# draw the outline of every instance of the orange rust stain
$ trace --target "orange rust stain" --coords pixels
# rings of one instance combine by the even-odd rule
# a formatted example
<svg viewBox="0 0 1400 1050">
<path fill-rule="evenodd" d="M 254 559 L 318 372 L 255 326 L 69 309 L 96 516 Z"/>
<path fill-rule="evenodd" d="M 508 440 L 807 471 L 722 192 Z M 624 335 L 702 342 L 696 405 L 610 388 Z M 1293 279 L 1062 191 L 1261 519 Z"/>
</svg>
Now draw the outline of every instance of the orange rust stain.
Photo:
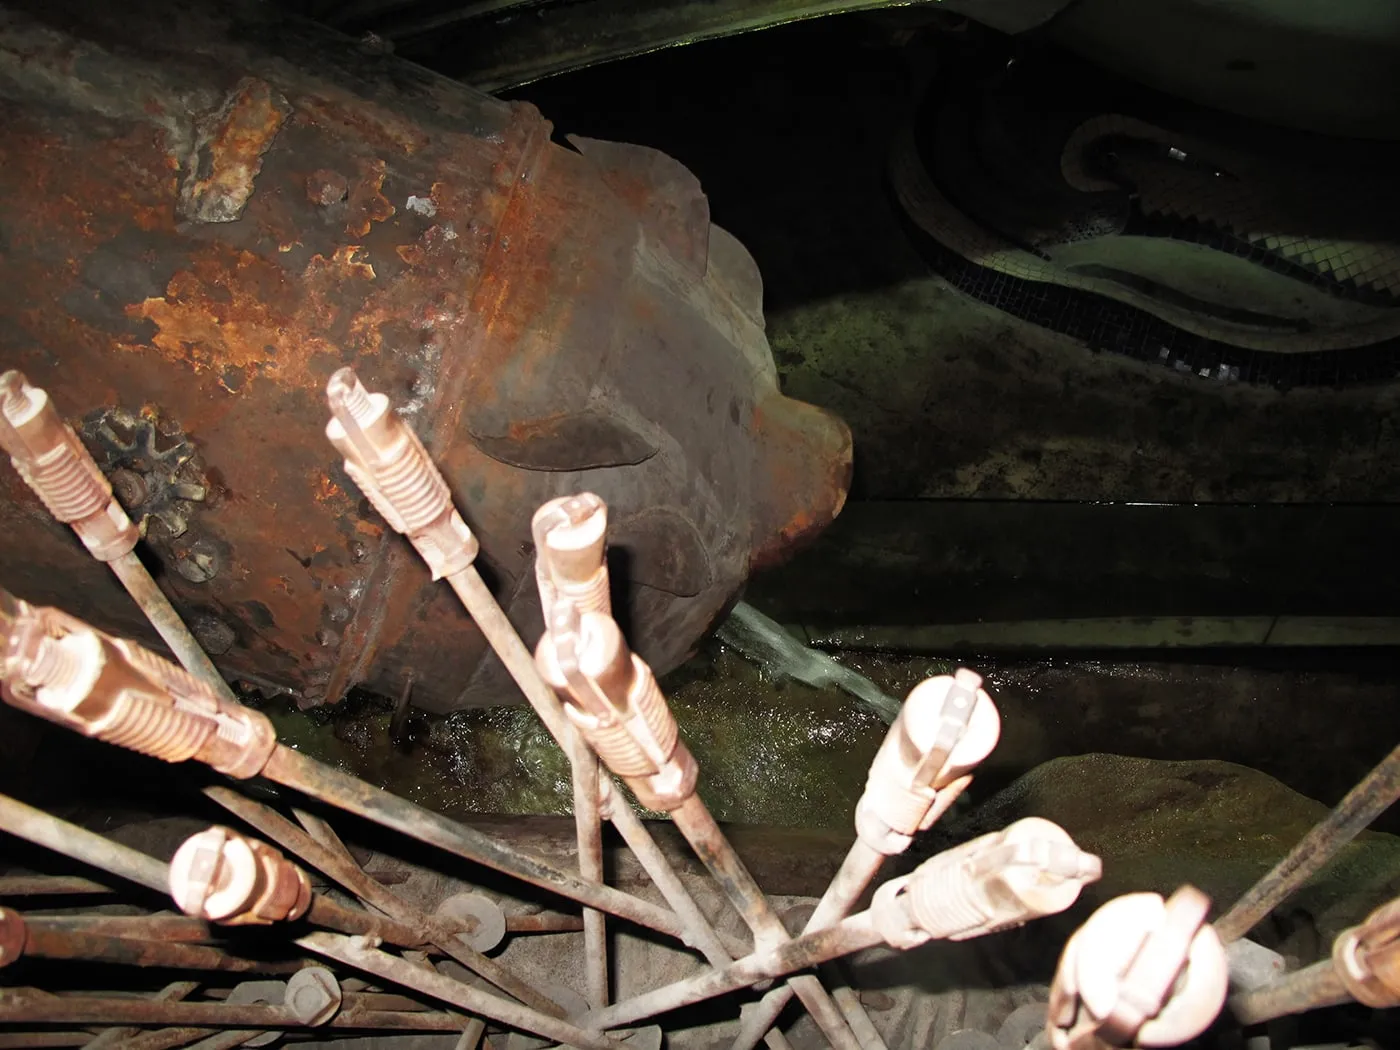
<svg viewBox="0 0 1400 1050">
<path fill-rule="evenodd" d="M 336 308 L 327 301 L 324 287 L 288 288 L 285 273 L 268 261 L 250 253 L 216 249 L 196 259 L 192 268 L 173 275 L 163 297 L 150 298 L 127 307 L 128 316 L 149 320 L 158 328 L 150 343 L 171 362 L 187 366 L 197 373 L 234 366 L 244 368 L 248 380 L 265 375 L 283 383 L 306 385 L 310 380 L 306 365 L 315 354 L 333 352 L 335 348 L 312 328 L 330 320 Z M 140 344 L 117 344 L 127 351 L 144 349 Z"/>
<path fill-rule="evenodd" d="M 203 222 L 225 222 L 237 220 L 253 191 L 255 180 L 262 167 L 262 159 L 291 110 L 286 101 L 265 82 L 254 78 L 244 78 L 215 113 L 200 125 L 190 175 L 180 190 L 180 211 L 188 218 Z"/>
<path fill-rule="evenodd" d="M 312 257 L 307 266 L 306 273 L 307 277 L 314 277 L 317 271 L 329 269 L 338 271 L 345 276 L 369 280 L 375 279 L 376 273 L 371 263 L 355 258 L 364 252 L 360 245 L 347 245 L 336 248 L 329 260 L 319 254 Z"/>
<path fill-rule="evenodd" d="M 396 209 L 382 193 L 382 188 L 386 174 L 386 164 L 381 160 L 376 159 L 369 164 L 364 176 L 351 187 L 348 197 L 348 211 L 350 216 L 345 229 L 346 235 L 357 239 L 365 237 L 375 222 L 385 221 L 396 213 Z"/>
<path fill-rule="evenodd" d="M 344 495 L 343 490 L 326 475 L 320 475 L 316 480 L 313 495 L 317 502 L 323 503 Z"/>
</svg>

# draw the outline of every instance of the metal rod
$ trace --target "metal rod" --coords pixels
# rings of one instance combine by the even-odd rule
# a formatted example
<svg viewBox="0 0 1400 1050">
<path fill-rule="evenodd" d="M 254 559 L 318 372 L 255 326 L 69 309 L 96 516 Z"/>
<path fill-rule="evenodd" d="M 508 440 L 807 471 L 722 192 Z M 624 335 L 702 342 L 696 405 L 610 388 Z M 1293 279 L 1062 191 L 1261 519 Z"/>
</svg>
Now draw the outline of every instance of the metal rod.
<svg viewBox="0 0 1400 1050">
<path fill-rule="evenodd" d="M 694 794 L 671 813 L 673 820 L 754 935 L 756 948 L 772 948 L 791 940 L 768 900 L 723 834 L 699 795 Z M 787 982 L 836 1050 L 862 1050 L 844 1016 L 816 977 L 801 973 Z"/>
<path fill-rule="evenodd" d="M 217 939 L 222 935 L 202 919 L 170 914 L 159 915 L 117 916 L 93 914 L 47 916 L 23 915 L 27 929 L 43 928 L 59 932 L 81 933 L 192 944 L 206 943 Z"/>
<path fill-rule="evenodd" d="M 296 943 L 313 952 L 430 996 L 471 1013 L 486 1017 L 510 1027 L 522 1028 L 558 1043 L 587 1050 L 625 1050 L 624 1045 L 595 1031 L 587 1031 L 573 1023 L 546 1015 L 517 1003 L 482 991 L 427 969 L 420 969 L 411 962 L 367 947 L 354 939 L 328 933 L 313 933 L 297 939 Z"/>
<path fill-rule="evenodd" d="M 604 885 L 600 803 L 600 771 L 597 758 L 564 717 L 554 692 L 539 674 L 533 657 L 473 565 L 447 577 L 450 585 L 502 663 L 570 760 L 580 877 L 588 881 Z M 608 996 L 608 963 L 606 923 L 600 910 L 586 906 L 583 912 L 586 990 L 590 1006 L 596 1008 L 606 1004 Z"/>
<path fill-rule="evenodd" d="M 506 928 L 508 933 L 517 934 L 535 934 L 569 932 L 578 932 L 583 930 L 583 921 L 581 916 L 555 912 L 541 912 L 529 914 L 510 915 L 506 916 Z"/>
<path fill-rule="evenodd" d="M 140 1029 L 129 1026 L 108 1027 L 86 1045 L 86 1050 L 110 1050 L 118 1044 L 138 1036 Z M 171 983 L 151 997 L 155 1001 L 180 1001 L 194 993 L 200 986 L 199 982 L 187 981 Z"/>
<path fill-rule="evenodd" d="M 645 826 L 622 797 L 616 797 L 610 806 L 610 819 L 649 876 L 691 934 L 687 943 L 701 952 L 710 965 L 718 969 L 730 965 L 735 955 L 747 954 L 745 946 L 737 945 L 737 952 L 726 945 L 706 918 Z M 763 1038 L 770 1050 L 792 1050 L 786 1036 L 770 1026 Z M 746 1006 L 740 1010 L 744 1018 L 751 1007 Z"/>
<path fill-rule="evenodd" d="M 217 1002 L 159 1002 L 148 999 L 106 998 L 83 996 L 56 996 L 39 993 L 32 989 L 8 989 L 0 993 L 0 1023 L 36 1023 L 172 1025 L 224 1028 L 232 1026 L 250 1028 L 278 1028 L 303 1026 L 290 1007 L 259 1004 L 233 1005 Z"/>
<path fill-rule="evenodd" d="M 55 1032 L 43 1031 L 41 1032 L 26 1032 L 0 1033 L 0 1050 L 22 1050 L 22 1048 L 37 1048 L 86 1046 L 94 1038 L 89 1031 Z"/>
<path fill-rule="evenodd" d="M 0 795 L 0 828 L 16 836 L 102 870 L 149 888 L 168 898 L 169 888 L 165 864 L 143 853 L 122 845 L 4 795 Z"/>
<path fill-rule="evenodd" d="M 683 936 L 682 926 L 674 914 L 652 903 L 607 886 L 589 883 L 530 855 L 511 848 L 471 828 L 434 813 L 312 759 L 281 744 L 274 751 L 262 774 L 268 779 L 463 858 L 517 878 L 545 890 L 679 939 Z"/>
<path fill-rule="evenodd" d="M 830 928 L 783 942 L 775 946 L 762 948 L 723 969 L 713 969 L 597 1011 L 591 1011 L 578 1020 L 582 1024 L 599 1028 L 613 1028 L 709 999 L 766 980 L 784 977 L 798 970 L 883 943 L 881 935 L 874 929 L 869 911 L 853 916 Z"/>
<path fill-rule="evenodd" d="M 482 629 L 554 740 L 572 758 L 574 748 L 569 743 L 577 737 L 554 690 L 542 679 L 535 662 L 475 569 L 471 567 L 447 578 L 466 609 Z M 683 925 L 682 941 L 700 950 L 712 965 L 726 965 L 731 956 L 643 824 L 614 785 L 608 786 L 613 796 L 607 815 Z M 779 1033 L 769 1042 L 770 1050 L 791 1050 L 785 1037 Z M 601 957 L 590 951 L 589 957 Z"/>
<path fill-rule="evenodd" d="M 322 841 L 270 808 L 226 787 L 211 785 L 203 790 L 207 797 L 254 828 L 261 834 L 299 857 L 366 903 L 412 929 L 417 944 L 432 943 L 471 970 L 521 1001 L 544 1013 L 562 1017 L 566 1011 L 502 965 L 473 950 L 459 939 L 461 928 L 422 912 L 367 875 L 325 824 L 317 825 L 309 813 L 305 817 L 312 827 L 323 827 L 321 834 L 332 838 Z"/>
<path fill-rule="evenodd" d="M 170 1027 L 138 1033 L 114 1046 L 112 1050 L 170 1050 L 203 1041 L 200 1045 L 206 1050 L 231 1050 L 263 1032 L 259 1029 L 247 1030 L 235 1029 L 223 1032 L 217 1032 L 209 1028 L 187 1027 Z M 222 1039 L 221 1048 L 210 1047 L 209 1042 L 216 1037 Z"/>
<path fill-rule="evenodd" d="M 32 876 L 10 876 L 0 877 L 0 899 L 11 897 L 30 896 L 108 895 L 114 892 L 111 888 L 95 881 L 79 877 L 36 875 Z"/>
<path fill-rule="evenodd" d="M 685 943 L 700 951 L 712 965 L 723 966 L 732 961 L 733 956 L 748 954 L 748 944 L 736 939 L 729 943 L 714 929 L 680 879 L 671 863 L 639 818 L 620 794 L 620 790 L 614 783 L 610 789 L 616 797 L 609 805 L 610 820 L 657 888 L 684 924 L 687 934 Z"/>
<path fill-rule="evenodd" d="M 885 1041 L 865 1010 L 856 990 L 841 982 L 842 978 L 836 961 L 823 965 L 821 970 L 830 986 L 830 994 L 845 1017 L 857 1039 L 863 1047 L 885 1047 Z"/>
<path fill-rule="evenodd" d="M 422 933 L 394 919 L 373 915 L 363 910 L 346 906 L 322 894 L 315 894 L 305 918 L 312 924 L 348 934 L 372 936 L 399 947 L 415 947 L 428 943 L 429 938 Z"/>
<path fill-rule="evenodd" d="M 1231 997 L 1229 1007 L 1239 1024 L 1247 1026 L 1314 1009 L 1353 1001 L 1330 958 L 1313 965 L 1286 975 L 1260 987 Z"/>
<path fill-rule="evenodd" d="M 107 563 L 184 669 L 211 687 L 224 699 L 230 702 L 237 702 L 235 695 L 145 567 L 134 549 Z"/>
<path fill-rule="evenodd" d="M 598 759 L 576 732 L 569 740 L 579 873 L 582 878 L 601 884 L 605 882 L 601 827 L 600 800 L 601 774 Z M 591 908 L 584 908 L 582 914 L 585 969 L 586 1000 L 591 1008 L 601 1008 L 608 1003 L 608 950 L 607 931 L 603 913 Z"/>
<path fill-rule="evenodd" d="M 1252 887 L 1213 925 L 1221 939 L 1227 944 L 1243 936 L 1335 856 L 1400 796 L 1400 747 L 1397 747 L 1363 778 L 1327 816 L 1305 835 L 1281 861 Z"/>
<path fill-rule="evenodd" d="M 827 888 L 804 928 L 804 934 L 827 928 L 846 916 L 877 873 L 885 857 L 857 838 L 848 852 L 839 870 Z M 751 1050 L 777 1020 L 794 994 L 789 984 L 771 989 L 742 1022 L 740 1031 L 729 1050 Z M 840 988 L 831 993 L 858 1039 L 865 1046 L 883 1046 L 883 1042 L 853 993 L 842 995 Z M 849 1009 L 853 999 L 856 1009 Z"/>
<path fill-rule="evenodd" d="M 256 1031 L 231 1030 L 211 1035 L 197 1042 L 190 1044 L 190 1050 L 231 1050 L 246 1043 L 260 1033 Z"/>
<path fill-rule="evenodd" d="M 168 1026 L 166 1031 L 145 1033 L 143 1044 L 178 1046 L 231 1025 L 255 1030 L 307 1027 L 289 1006 L 258 1004 L 239 1005 L 216 1002 L 158 1002 L 153 1000 L 90 996 L 59 996 L 35 994 L 33 990 L 6 990 L 0 993 L 0 1023 L 46 1023 L 97 1024 L 119 1021 L 127 1024 Z M 375 1011 L 353 1007 L 339 1012 L 322 1027 L 432 1031 L 460 1031 L 467 1022 L 460 1014 L 441 1011 Z"/>
<path fill-rule="evenodd" d="M 454 1046 L 454 1050 L 475 1050 L 480 1043 L 485 1032 L 485 1023 L 479 1018 L 472 1018 L 463 1029 L 459 1038 Z"/>
<path fill-rule="evenodd" d="M 202 945 L 112 936 L 75 930 L 65 930 L 37 924 L 26 924 L 23 954 L 30 957 L 58 960 L 77 960 L 143 967 L 217 971 L 236 973 L 294 973 L 303 966 L 297 959 L 264 960 L 234 956 L 218 948 Z M 10 918 L 0 913 L 0 922 L 9 922 Z"/>
<path fill-rule="evenodd" d="M 554 740 L 571 759 L 575 786 L 575 808 L 578 813 L 579 776 L 572 743 L 578 736 L 563 711 L 559 698 L 540 674 L 535 661 L 473 566 L 446 577 L 468 612 L 481 629 Z M 613 784 L 603 785 L 600 769 L 598 784 L 610 790 L 613 797 L 607 808 L 608 816 L 683 925 L 682 941 L 700 950 L 712 965 L 725 965 L 731 957 L 641 820 L 632 812 L 626 800 Z M 771 1050 L 791 1050 L 785 1037 L 778 1033 L 768 1042 Z M 578 821 L 581 861 L 584 855 L 585 821 Z M 589 959 L 606 958 L 604 953 L 586 947 Z"/>
</svg>

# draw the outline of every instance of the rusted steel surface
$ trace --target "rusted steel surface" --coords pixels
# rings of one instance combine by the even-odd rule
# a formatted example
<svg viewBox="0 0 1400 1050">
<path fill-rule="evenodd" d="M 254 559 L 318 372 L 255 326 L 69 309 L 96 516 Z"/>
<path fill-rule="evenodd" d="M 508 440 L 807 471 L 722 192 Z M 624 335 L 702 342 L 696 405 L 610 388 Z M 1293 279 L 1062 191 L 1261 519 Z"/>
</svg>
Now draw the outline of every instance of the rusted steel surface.
<svg viewBox="0 0 1400 1050">
<path fill-rule="evenodd" d="M 655 150 L 579 139 L 567 150 L 531 106 L 499 102 L 415 67 L 252 6 L 220 15 L 144 1 L 110 7 L 32 0 L 0 14 L 0 218 L 7 248 L 0 260 L 0 358 L 49 390 L 107 469 L 120 469 L 133 517 L 170 465 L 147 463 L 144 438 L 97 442 L 104 418 L 150 421 L 157 452 L 183 442 L 199 456 L 200 480 L 174 517 L 149 515 L 148 552 L 163 587 L 224 671 L 317 703 L 357 682 L 393 694 L 413 667 L 415 703 L 433 710 L 515 700 L 515 689 L 446 588 L 432 587 L 412 551 L 361 502 L 323 436 L 325 379 L 345 363 L 408 410 L 482 542 L 482 566 L 504 608 L 532 643 L 541 629 L 528 528 L 533 509 L 552 496 L 586 487 L 613 506 L 618 596 L 636 650 L 660 672 L 677 664 L 730 603 L 757 558 L 767 563 L 839 511 L 850 463 L 849 432 L 834 418 L 781 397 L 762 325 L 760 281 L 751 257 L 709 219 L 706 199 L 690 172 Z M 134 606 L 6 470 L 0 473 L 0 579 L 26 599 L 62 606 L 111 630 L 151 639 Z"/>
</svg>

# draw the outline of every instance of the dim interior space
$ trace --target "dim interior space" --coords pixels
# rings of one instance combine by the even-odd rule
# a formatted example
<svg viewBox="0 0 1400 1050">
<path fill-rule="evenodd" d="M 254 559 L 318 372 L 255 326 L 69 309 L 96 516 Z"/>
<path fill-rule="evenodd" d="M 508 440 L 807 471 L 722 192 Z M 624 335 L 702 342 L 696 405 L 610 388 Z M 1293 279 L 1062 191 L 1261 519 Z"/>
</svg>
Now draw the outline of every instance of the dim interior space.
<svg viewBox="0 0 1400 1050">
<path fill-rule="evenodd" d="M 1063 0 L 632 2 L 628 0 L 204 0 L 188 6 L 4 0 L 0 14 L 0 582 L 0 1047 L 193 1050 L 326 1042 L 351 1050 L 1016 1050 L 1376 1048 L 1400 1044 L 1400 544 L 1400 210 L 1400 18 L 1384 3 Z"/>
</svg>

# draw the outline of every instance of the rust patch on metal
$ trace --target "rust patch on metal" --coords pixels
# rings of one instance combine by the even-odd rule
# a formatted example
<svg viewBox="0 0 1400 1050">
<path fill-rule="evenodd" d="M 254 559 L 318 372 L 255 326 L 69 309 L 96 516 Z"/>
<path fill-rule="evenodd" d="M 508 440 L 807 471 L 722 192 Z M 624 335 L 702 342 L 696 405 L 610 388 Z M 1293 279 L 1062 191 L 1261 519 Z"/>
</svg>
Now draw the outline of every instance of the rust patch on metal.
<svg viewBox="0 0 1400 1050">
<path fill-rule="evenodd" d="M 359 181 L 349 190 L 348 203 L 349 216 L 345 229 L 346 235 L 357 239 L 366 237 L 375 222 L 382 222 L 395 215 L 396 209 L 382 193 L 382 188 L 386 174 L 386 164 L 381 160 L 374 160 Z"/>
<path fill-rule="evenodd" d="M 338 246 L 329 260 L 319 254 L 312 257 L 306 271 L 308 277 L 312 276 L 319 270 L 328 269 L 337 271 L 344 276 L 370 280 L 374 280 L 376 276 L 375 270 L 370 263 L 358 257 L 365 253 L 361 246 L 357 245 Z"/>
<path fill-rule="evenodd" d="M 283 382 L 299 383 L 304 377 L 307 359 L 317 353 L 334 353 L 335 347 L 311 331 L 306 318 L 298 315 L 283 273 L 267 261 L 248 252 L 231 253 L 217 248 L 196 260 L 194 268 L 178 273 L 171 279 L 163 297 L 146 299 L 127 308 L 127 315 L 152 321 L 157 329 L 149 343 L 170 360 L 190 367 L 196 372 L 242 368 L 247 379 L 274 373 Z M 124 350 L 142 351 L 144 345 L 121 345 Z"/>
<path fill-rule="evenodd" d="M 187 174 L 180 191 L 179 212 L 182 217 L 199 222 L 232 222 L 240 217 L 250 197 L 265 154 L 291 111 L 289 104 L 264 81 L 249 77 L 241 80 L 218 110 L 200 123 L 193 149 L 186 163 Z"/>
<path fill-rule="evenodd" d="M 349 191 L 348 183 L 344 176 L 337 172 L 326 169 L 319 169 L 307 177 L 307 197 L 313 203 L 323 207 L 329 207 L 345 199 Z"/>
</svg>

